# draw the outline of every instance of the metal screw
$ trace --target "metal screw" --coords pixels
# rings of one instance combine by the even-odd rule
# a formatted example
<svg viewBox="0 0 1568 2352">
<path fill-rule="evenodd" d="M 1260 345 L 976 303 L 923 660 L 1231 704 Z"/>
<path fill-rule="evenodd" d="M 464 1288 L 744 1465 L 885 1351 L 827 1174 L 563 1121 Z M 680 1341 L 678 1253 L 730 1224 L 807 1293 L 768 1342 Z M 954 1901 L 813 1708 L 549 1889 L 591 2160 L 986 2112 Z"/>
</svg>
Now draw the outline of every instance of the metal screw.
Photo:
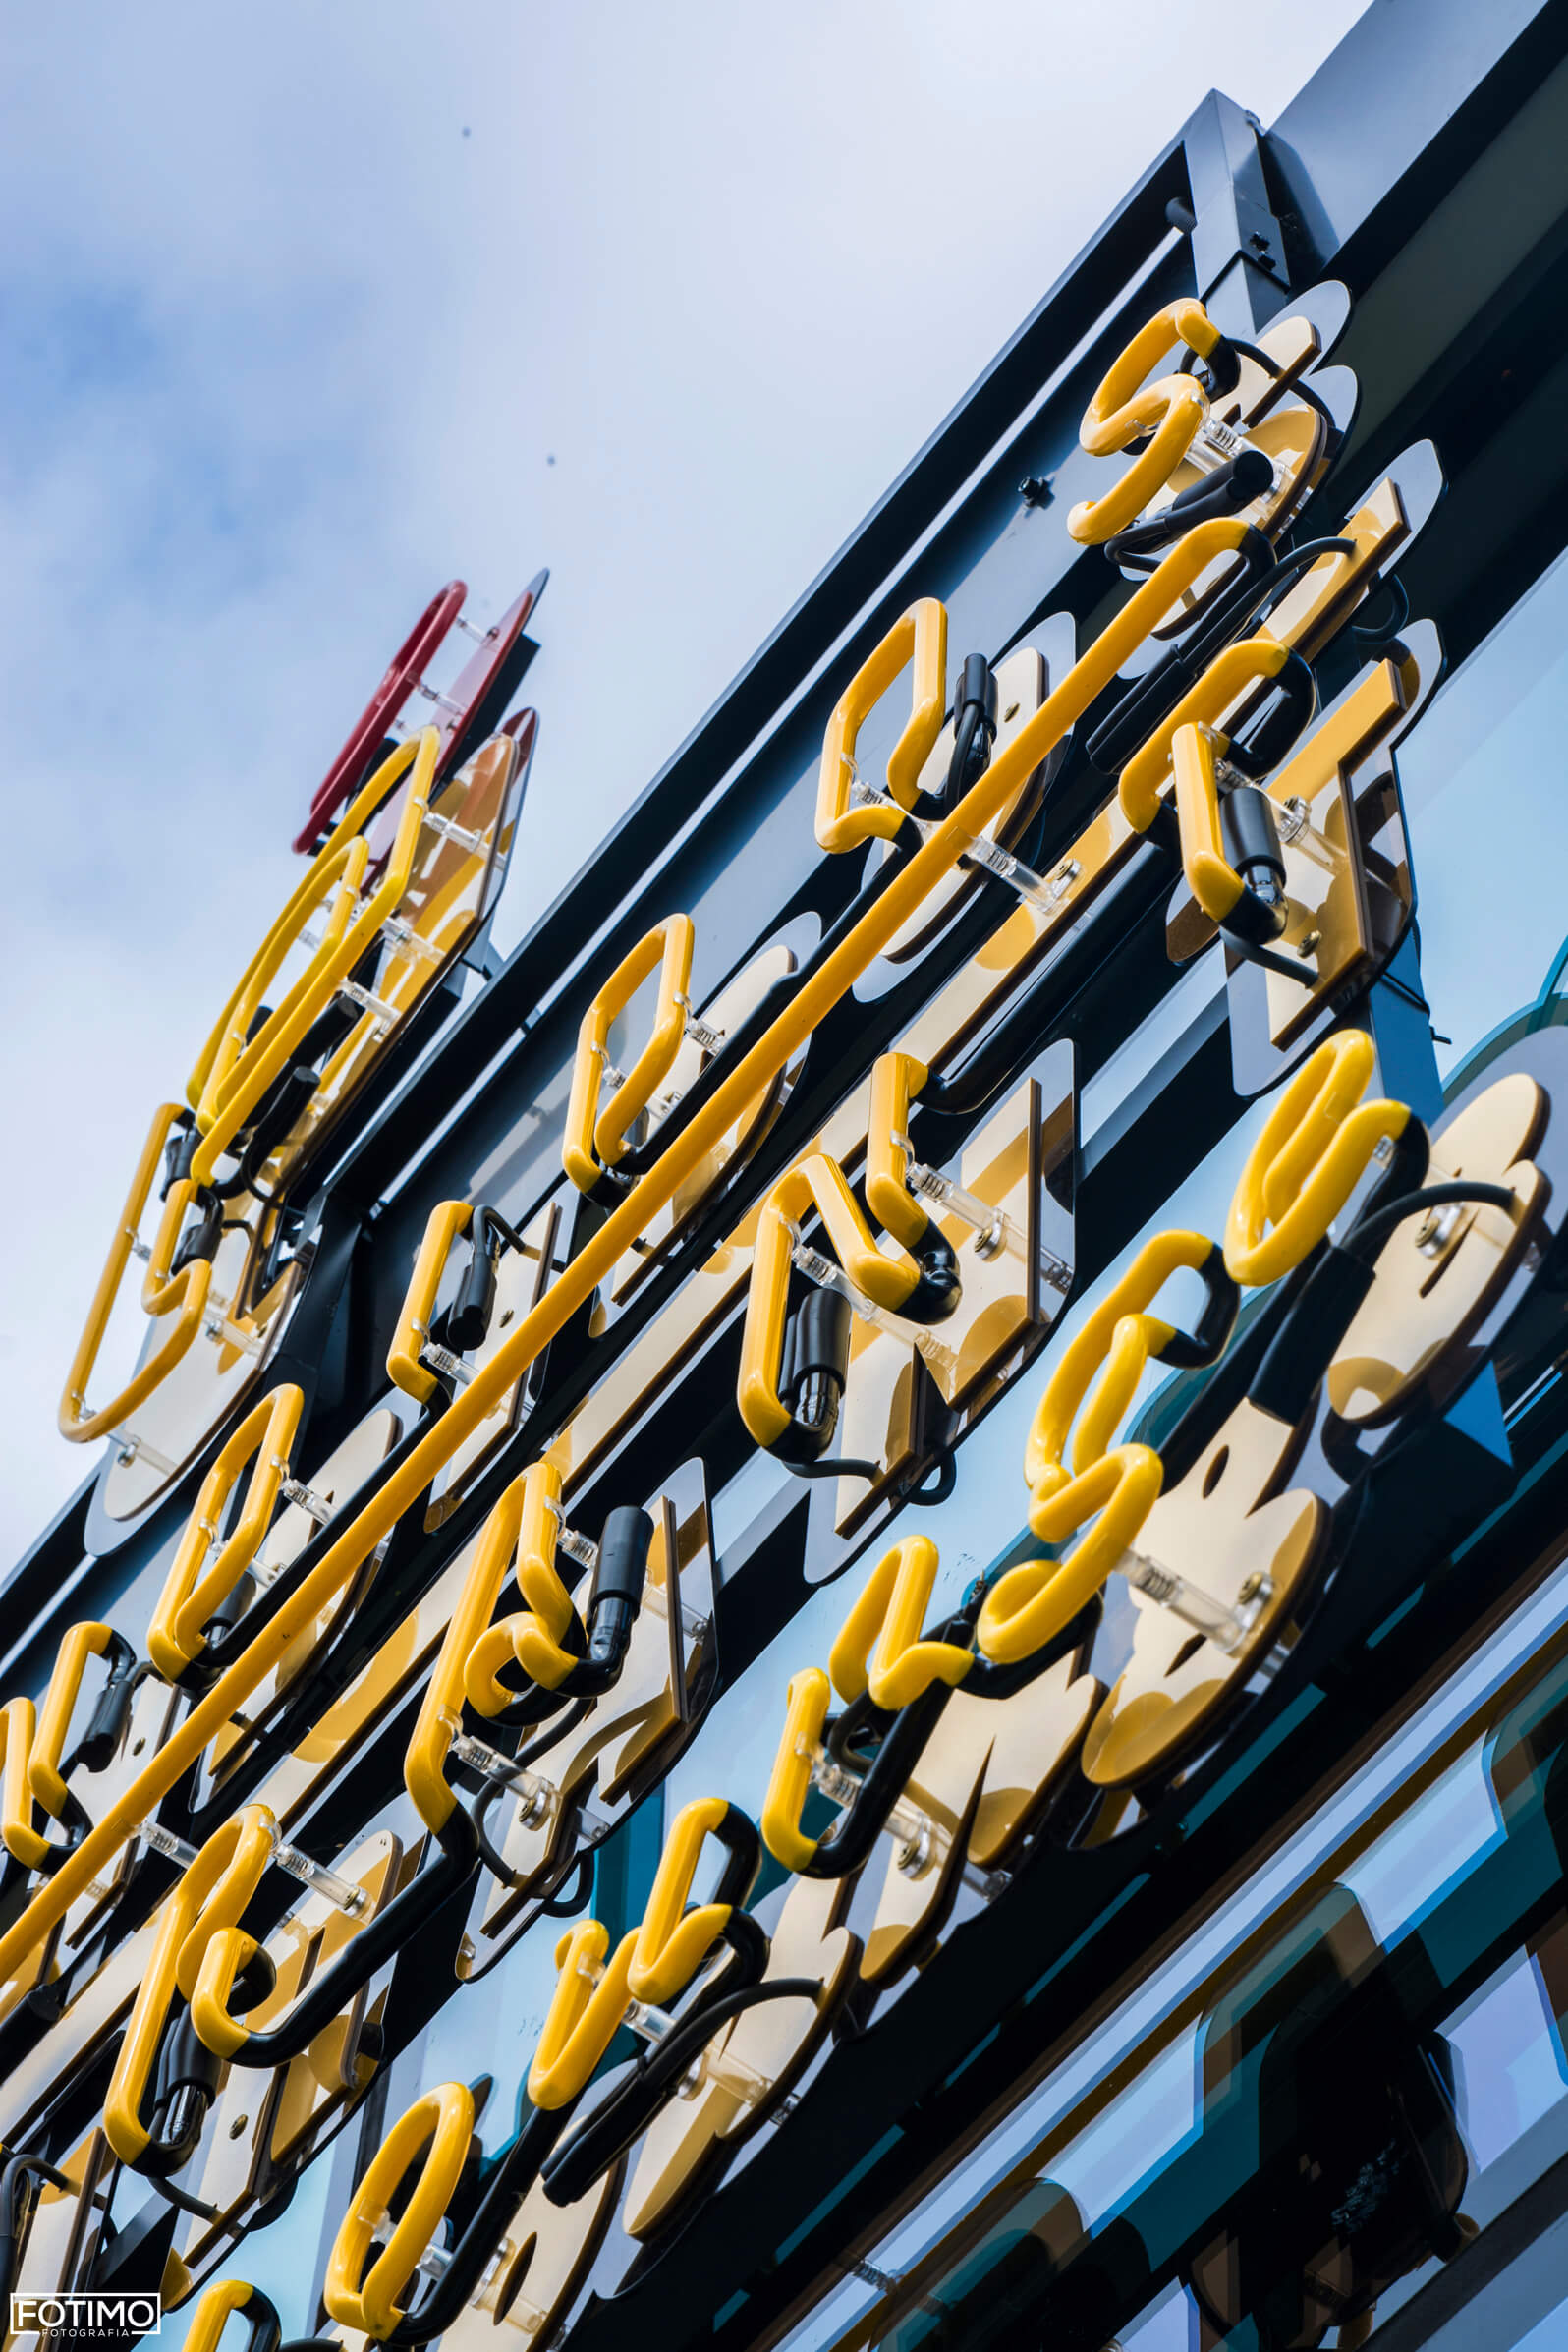
<svg viewBox="0 0 1568 2352">
<path fill-rule="evenodd" d="M 1302 959 L 1310 958 L 1320 944 L 1321 936 L 1320 931 L 1315 930 L 1305 935 L 1297 944 L 1295 951 Z"/>
<path fill-rule="evenodd" d="M 1051 502 L 1052 494 L 1049 482 L 1046 478 L 1029 476 L 1019 484 L 1019 494 L 1027 507 L 1043 507 Z"/>
<path fill-rule="evenodd" d="M 1263 1574 L 1260 1571 L 1253 1571 L 1245 1578 L 1238 1592 L 1238 1602 L 1244 1605 L 1256 1599 L 1261 1592 L 1265 1582 Z"/>
<path fill-rule="evenodd" d="M 243 2112 L 234 2121 L 229 2128 L 229 2136 L 231 2140 L 239 2140 L 249 2124 L 249 2116 Z"/>
</svg>

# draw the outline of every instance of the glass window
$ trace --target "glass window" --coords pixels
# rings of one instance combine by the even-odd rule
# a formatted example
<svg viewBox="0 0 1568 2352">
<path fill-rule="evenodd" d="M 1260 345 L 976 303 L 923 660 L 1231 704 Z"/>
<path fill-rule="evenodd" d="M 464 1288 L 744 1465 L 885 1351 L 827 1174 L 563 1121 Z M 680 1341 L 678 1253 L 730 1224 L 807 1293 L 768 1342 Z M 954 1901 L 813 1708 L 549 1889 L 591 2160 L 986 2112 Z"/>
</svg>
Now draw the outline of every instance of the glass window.
<svg viewBox="0 0 1568 2352">
<path fill-rule="evenodd" d="M 1435 1029 L 1449 1040 L 1436 1046 L 1444 1077 L 1491 1030 L 1538 996 L 1568 927 L 1560 877 L 1568 858 L 1568 808 L 1560 783 L 1563 713 L 1568 701 L 1568 558 L 1560 558 L 1445 685 L 1398 756 L 1411 837 L 1425 985 Z"/>
</svg>

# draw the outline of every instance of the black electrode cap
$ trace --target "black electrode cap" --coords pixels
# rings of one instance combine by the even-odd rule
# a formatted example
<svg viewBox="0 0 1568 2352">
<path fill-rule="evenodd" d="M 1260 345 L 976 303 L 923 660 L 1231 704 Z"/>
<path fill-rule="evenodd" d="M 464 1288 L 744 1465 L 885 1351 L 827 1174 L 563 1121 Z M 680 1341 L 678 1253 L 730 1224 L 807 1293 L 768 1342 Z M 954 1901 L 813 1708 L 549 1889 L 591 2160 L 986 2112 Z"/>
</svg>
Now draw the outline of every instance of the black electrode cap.
<svg viewBox="0 0 1568 2352">
<path fill-rule="evenodd" d="M 203 1212 L 199 1223 L 187 1229 L 182 1235 L 172 1258 L 170 1266 L 171 1276 L 178 1274 L 191 1264 L 199 1260 L 211 1261 L 220 1243 L 224 1229 L 224 1205 L 221 1200 L 214 1198 L 204 1201 L 198 1196 Z"/>
<path fill-rule="evenodd" d="M 900 1312 L 915 1324 L 929 1325 L 949 1318 L 960 1304 L 962 1287 L 956 1253 L 952 1245 L 933 1226 L 914 1254 L 920 1274 L 915 1287 Z"/>
<path fill-rule="evenodd" d="M 1273 485 L 1274 475 L 1271 461 L 1260 450 L 1247 449 L 1206 474 L 1174 496 L 1164 512 L 1171 517 L 1180 517 L 1184 525 L 1237 512 L 1269 492 Z"/>
<path fill-rule="evenodd" d="M 813 1286 L 801 1301 L 787 1324 L 778 1383 L 779 1399 L 791 1416 L 790 1427 L 767 1448 L 777 1458 L 797 1467 L 820 1461 L 833 1440 L 848 1371 L 852 1313 L 848 1301 L 835 1292 Z"/>
<path fill-rule="evenodd" d="M 789 1336 L 787 1384 L 782 1392 L 784 1401 L 792 1406 L 808 1376 L 822 1373 L 842 1390 L 847 1380 L 852 1320 L 852 1311 L 848 1301 L 836 1292 L 814 1286 L 803 1299 L 792 1319 Z"/>
<path fill-rule="evenodd" d="M 298 1059 L 273 1083 L 249 1126 L 246 1156 L 252 1172 L 258 1169 L 276 1147 L 290 1132 L 308 1107 L 321 1082 L 314 1064 L 308 1059 Z"/>
<path fill-rule="evenodd" d="M 1240 381 L 1241 365 L 1240 354 L 1228 338 L 1220 335 L 1210 353 L 1202 357 L 1189 348 L 1183 355 L 1182 371 L 1199 375 L 1211 398 L 1222 397 L 1234 390 Z M 1192 233 L 1184 228 L 1183 233 Z"/>
<path fill-rule="evenodd" d="M 641 1603 L 654 1525 L 648 1512 L 639 1507 L 620 1506 L 608 1512 L 599 1538 L 598 1558 L 593 1584 L 594 1607 L 612 1597 L 627 1601 L 634 1615 Z"/>
<path fill-rule="evenodd" d="M 160 2110 L 166 2107 L 182 2090 L 194 2089 L 209 2103 L 216 2095 L 224 2061 L 201 2042 L 194 2026 L 189 2009 L 184 2009 L 165 2032 L 159 2055 L 155 2089 L 155 2104 Z"/>
<path fill-rule="evenodd" d="M 447 1344 L 459 1355 L 477 1349 L 487 1335 L 495 1302 L 497 1284 L 496 1263 L 486 1244 L 487 1236 L 475 1232 L 470 1260 L 446 1318 Z"/>
<path fill-rule="evenodd" d="M 165 1201 L 174 1184 L 189 1177 L 192 1163 L 201 1138 L 193 1121 L 183 1127 L 175 1126 L 166 1139 L 164 1149 L 164 1169 L 159 1198 Z"/>
<path fill-rule="evenodd" d="M 1279 839 L 1274 803 L 1265 792 L 1253 783 L 1234 787 L 1222 796 L 1219 807 L 1221 842 L 1227 860 L 1250 887 L 1257 889 L 1264 877 L 1271 877 L 1276 887 L 1284 887 L 1285 866 Z"/>
<path fill-rule="evenodd" d="M 967 708 L 976 707 L 987 732 L 995 732 L 998 700 L 995 677 L 983 653 L 972 653 L 965 656 L 953 703 L 954 721 L 961 719 Z"/>
<path fill-rule="evenodd" d="M 135 1653 L 126 1643 L 124 1656 L 115 1656 L 86 1727 L 74 1752 L 74 1760 L 89 1772 L 101 1772 L 118 1753 L 128 1727 L 134 1695 Z"/>
</svg>

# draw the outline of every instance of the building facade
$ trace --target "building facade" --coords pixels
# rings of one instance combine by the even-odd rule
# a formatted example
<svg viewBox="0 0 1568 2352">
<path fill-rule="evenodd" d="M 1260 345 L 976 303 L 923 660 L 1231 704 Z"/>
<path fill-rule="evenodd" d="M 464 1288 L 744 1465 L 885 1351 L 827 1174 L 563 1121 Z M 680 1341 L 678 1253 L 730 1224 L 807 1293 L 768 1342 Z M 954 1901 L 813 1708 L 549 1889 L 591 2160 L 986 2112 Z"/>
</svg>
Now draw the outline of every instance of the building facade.
<svg viewBox="0 0 1568 2352">
<path fill-rule="evenodd" d="M 167 2342 L 754 2347 L 1541 2347 L 1568 2340 L 1568 824 L 1554 775 L 1568 671 L 1568 8 L 1378 0 L 1273 127 L 1212 92 L 509 960 L 487 946 L 508 858 L 553 779 L 549 714 L 521 708 L 544 575 L 459 659 L 460 583 L 433 599 L 302 816 L 300 885 L 151 1122 L 60 1408 L 91 1475 L 7 1582 L 0 1928 L 0 2230 L 16 2343 L 139 2340 L 157 2297 Z"/>
</svg>

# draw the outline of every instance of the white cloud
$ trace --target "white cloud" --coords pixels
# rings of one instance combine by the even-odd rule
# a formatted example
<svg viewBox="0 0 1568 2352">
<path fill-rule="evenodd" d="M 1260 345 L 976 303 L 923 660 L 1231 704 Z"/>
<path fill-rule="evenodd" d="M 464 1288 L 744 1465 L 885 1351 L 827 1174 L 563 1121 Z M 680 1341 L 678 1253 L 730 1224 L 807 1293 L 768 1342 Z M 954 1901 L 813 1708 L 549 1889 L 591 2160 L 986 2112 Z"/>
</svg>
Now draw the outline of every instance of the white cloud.
<svg viewBox="0 0 1568 2352">
<path fill-rule="evenodd" d="M 24 1546 L 87 1467 L 53 1434 L 54 1398 L 152 1102 L 174 1092 L 233 974 L 292 879 L 286 838 L 389 651 L 439 581 L 460 572 L 493 614 L 542 561 L 553 568 L 530 691 L 544 714 L 527 855 L 505 916 L 509 939 L 579 864 L 1218 75 L 1268 121 L 1360 11 L 1258 0 L 1233 67 L 1199 0 L 1129 0 L 1103 11 L 1019 0 L 874 0 L 765 11 L 693 0 L 666 7 L 277 0 L 264 11 L 91 0 L 8 20 L 0 279 L 10 364 L 0 501 L 11 559 L 0 598 L 11 847 L 5 1059 L 13 1134 L 4 1181 L 0 1403 L 9 1434 L 0 1561 Z"/>
</svg>

